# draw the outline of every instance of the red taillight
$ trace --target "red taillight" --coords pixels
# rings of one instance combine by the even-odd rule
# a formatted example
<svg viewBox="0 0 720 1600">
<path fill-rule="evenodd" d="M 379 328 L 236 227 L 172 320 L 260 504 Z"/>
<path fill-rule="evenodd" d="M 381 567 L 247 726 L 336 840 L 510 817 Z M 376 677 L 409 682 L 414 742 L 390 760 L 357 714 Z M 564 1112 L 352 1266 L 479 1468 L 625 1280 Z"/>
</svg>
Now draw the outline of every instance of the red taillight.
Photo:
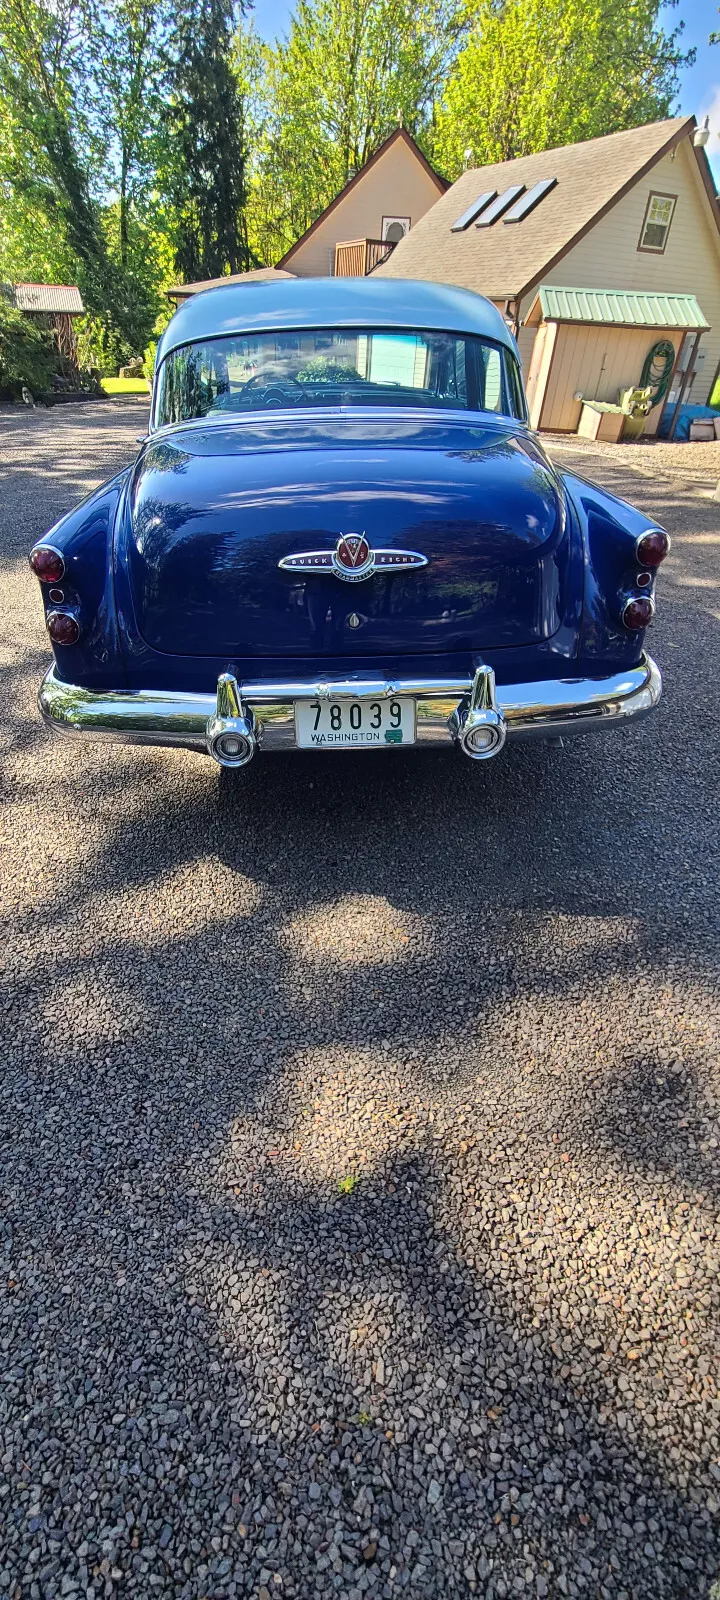
<svg viewBox="0 0 720 1600">
<path fill-rule="evenodd" d="M 636 542 L 636 553 L 638 561 L 642 564 L 649 567 L 658 567 L 668 554 L 670 547 L 670 539 L 663 529 L 653 529 L 638 538 Z"/>
<path fill-rule="evenodd" d="M 651 622 L 654 612 L 654 603 L 649 596 L 641 595 L 627 600 L 622 610 L 622 623 L 631 630 L 639 630 L 645 628 Z"/>
<path fill-rule="evenodd" d="M 46 615 L 46 624 L 49 635 L 53 642 L 60 645 L 71 645 L 77 642 L 80 632 L 79 626 L 74 616 L 66 612 L 52 611 Z"/>
<path fill-rule="evenodd" d="M 30 553 L 30 564 L 36 575 L 42 583 L 58 583 L 62 578 L 65 572 L 65 565 L 63 557 L 58 551 L 48 546 L 38 545 Z"/>
</svg>

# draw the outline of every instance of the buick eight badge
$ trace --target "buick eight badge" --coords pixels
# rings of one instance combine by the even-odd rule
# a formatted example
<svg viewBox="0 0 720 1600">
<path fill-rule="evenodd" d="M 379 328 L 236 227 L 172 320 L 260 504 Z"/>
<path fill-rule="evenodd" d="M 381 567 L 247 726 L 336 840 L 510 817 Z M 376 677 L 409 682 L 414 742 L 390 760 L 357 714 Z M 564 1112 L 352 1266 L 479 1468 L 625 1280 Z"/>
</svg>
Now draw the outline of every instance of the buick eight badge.
<svg viewBox="0 0 720 1600">
<path fill-rule="evenodd" d="M 333 572 L 338 577 L 347 582 L 357 582 L 369 578 L 376 570 L 386 572 L 422 568 L 428 566 L 428 558 L 417 552 L 403 549 L 372 549 L 364 533 L 348 533 L 340 535 L 332 552 L 320 551 L 304 552 L 283 557 L 278 564 L 281 569 L 310 573 L 325 569 Z"/>
</svg>

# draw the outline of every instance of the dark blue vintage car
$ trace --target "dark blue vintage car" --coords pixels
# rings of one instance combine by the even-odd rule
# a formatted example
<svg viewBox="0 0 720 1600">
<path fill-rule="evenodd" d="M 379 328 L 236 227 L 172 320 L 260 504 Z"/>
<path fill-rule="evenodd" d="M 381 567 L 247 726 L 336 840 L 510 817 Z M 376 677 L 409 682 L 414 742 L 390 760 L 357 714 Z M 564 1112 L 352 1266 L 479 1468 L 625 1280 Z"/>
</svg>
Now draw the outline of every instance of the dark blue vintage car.
<svg viewBox="0 0 720 1600">
<path fill-rule="evenodd" d="M 499 311 L 479 295 L 438 285 L 367 278 L 268 282 L 214 289 L 183 303 L 159 343 L 149 431 L 133 464 L 57 524 L 29 557 L 41 585 L 55 661 L 39 689 L 41 714 L 57 730 L 115 740 L 182 746 L 210 754 L 222 767 L 242 767 L 258 751 L 453 745 L 473 760 L 488 759 L 515 736 L 555 736 L 619 726 L 652 710 L 661 695 L 660 673 L 644 649 L 644 632 L 654 613 L 654 573 L 670 547 L 666 533 L 628 505 L 581 479 L 555 470 L 528 427 L 516 345 Z"/>
</svg>

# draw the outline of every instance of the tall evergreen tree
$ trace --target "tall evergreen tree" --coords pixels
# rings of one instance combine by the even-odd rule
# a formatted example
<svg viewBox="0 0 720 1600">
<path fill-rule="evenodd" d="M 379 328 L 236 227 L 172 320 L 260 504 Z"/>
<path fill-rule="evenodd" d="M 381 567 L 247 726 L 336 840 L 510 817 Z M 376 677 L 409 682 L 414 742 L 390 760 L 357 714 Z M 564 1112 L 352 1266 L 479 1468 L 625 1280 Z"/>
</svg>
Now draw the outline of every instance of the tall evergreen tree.
<svg viewBox="0 0 720 1600">
<path fill-rule="evenodd" d="M 180 13 L 172 47 L 169 81 L 172 174 L 170 180 L 170 197 L 176 213 L 175 263 L 178 274 L 187 282 L 245 270 L 252 262 L 245 229 L 245 162 L 242 100 L 232 65 L 232 44 L 238 9 L 232 0 L 190 0 Z"/>
</svg>

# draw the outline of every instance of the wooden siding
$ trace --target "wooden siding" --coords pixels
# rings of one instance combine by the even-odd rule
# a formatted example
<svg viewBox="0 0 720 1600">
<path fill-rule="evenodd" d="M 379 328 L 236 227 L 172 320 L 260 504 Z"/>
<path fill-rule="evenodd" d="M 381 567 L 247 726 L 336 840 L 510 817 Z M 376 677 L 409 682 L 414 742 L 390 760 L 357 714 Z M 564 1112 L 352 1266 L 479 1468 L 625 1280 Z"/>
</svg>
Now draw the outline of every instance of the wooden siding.
<svg viewBox="0 0 720 1600">
<path fill-rule="evenodd" d="M 538 427 L 551 362 L 557 335 L 557 324 L 545 324 L 540 327 L 535 338 L 526 381 L 526 389 L 530 422 L 532 427 Z"/>
<path fill-rule="evenodd" d="M 576 431 L 583 403 L 573 398 L 578 391 L 586 398 L 617 403 L 620 390 L 638 384 L 644 359 L 658 338 L 671 338 L 677 353 L 683 334 L 658 330 L 598 327 L 594 325 L 547 324 L 546 329 L 557 328 L 553 357 L 544 385 L 540 376 L 534 389 L 533 424 L 549 431 Z M 649 434 L 656 432 L 661 408 L 657 407 L 649 414 L 644 431 Z"/>
<path fill-rule="evenodd" d="M 693 403 L 706 403 L 720 357 L 720 236 L 710 213 L 708 201 L 689 142 L 685 140 L 673 155 L 666 156 L 540 281 L 570 286 L 686 293 L 694 294 L 711 330 L 701 338 L 700 350 L 703 357 L 691 394 Z M 656 192 L 677 194 L 678 198 L 664 253 L 654 254 L 637 250 L 649 194 Z M 522 310 L 525 316 L 536 291 L 525 299 Z M 639 381 L 641 363 L 628 381 Z M 653 337 L 645 329 L 643 337 L 649 347 Z M 587 388 L 579 374 L 575 389 Z"/>
<path fill-rule="evenodd" d="M 394 247 L 390 242 L 374 239 L 359 239 L 351 241 L 343 241 L 336 244 L 334 260 L 334 276 L 359 277 L 370 274 L 379 263 L 389 255 Z"/>
<path fill-rule="evenodd" d="M 335 247 L 339 242 L 361 239 L 380 239 L 383 216 L 410 216 L 412 226 L 438 201 L 438 186 L 405 142 L 398 141 L 390 146 L 304 242 L 300 243 L 288 263 L 288 270 L 299 277 L 327 276 L 334 273 Z"/>
</svg>

